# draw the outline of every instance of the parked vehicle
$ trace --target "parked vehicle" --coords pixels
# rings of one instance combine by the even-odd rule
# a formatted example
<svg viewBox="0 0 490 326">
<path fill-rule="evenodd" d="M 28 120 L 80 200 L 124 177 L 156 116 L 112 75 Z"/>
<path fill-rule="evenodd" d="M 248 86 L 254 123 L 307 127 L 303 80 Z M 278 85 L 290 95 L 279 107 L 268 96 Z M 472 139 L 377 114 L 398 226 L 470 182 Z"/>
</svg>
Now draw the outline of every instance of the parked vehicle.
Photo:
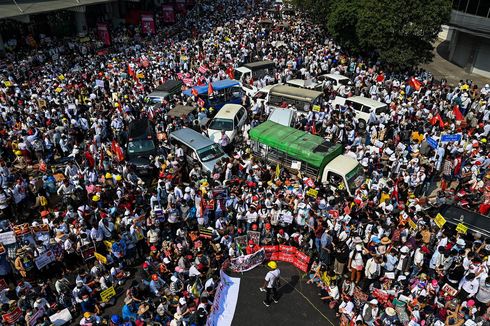
<svg viewBox="0 0 490 326">
<path fill-rule="evenodd" d="M 283 106 L 284 103 L 293 107 L 299 111 L 306 111 L 305 109 L 311 110 L 315 105 L 320 105 L 323 100 L 323 92 L 316 91 L 302 88 L 294 87 L 286 85 L 276 85 L 270 89 L 269 94 L 269 102 L 268 100 L 270 106 L 279 108 Z"/>
<path fill-rule="evenodd" d="M 295 122 L 296 118 L 296 111 L 286 108 L 276 108 L 271 112 L 268 118 L 268 120 L 279 124 L 284 126 L 291 127 L 292 127 Z"/>
<path fill-rule="evenodd" d="M 183 128 L 169 134 L 169 140 L 171 147 L 175 148 L 178 147 L 182 148 L 184 153 L 185 158 L 190 167 L 196 163 L 200 164 L 206 173 L 211 174 L 216 163 L 219 159 L 227 157 L 220 145 L 216 144 L 208 138 L 194 130 L 189 128 Z"/>
<path fill-rule="evenodd" d="M 263 78 L 266 74 L 272 75 L 276 64 L 272 61 L 256 61 L 258 62 L 247 63 L 235 69 L 234 74 L 234 78 L 241 83 L 243 89 L 249 96 L 253 96 L 258 90 L 255 86 L 249 84 L 250 79 L 257 80 Z"/>
<path fill-rule="evenodd" d="M 289 127 L 281 125 L 272 121 L 267 121 L 250 130 L 250 138 L 252 141 L 252 150 L 255 155 L 289 170 L 299 170 L 303 176 L 309 177 L 319 182 L 330 185 L 330 187 L 340 189 L 345 189 L 350 196 L 354 196 L 356 189 L 360 187 L 364 181 L 363 168 L 356 160 L 348 156 L 342 155 L 343 149 L 340 144 L 334 144 L 327 142 L 321 137 Z"/>
<path fill-rule="evenodd" d="M 323 84 L 321 83 L 315 82 L 311 79 L 307 80 L 299 79 L 293 79 L 286 81 L 286 85 L 290 86 L 295 87 L 313 90 L 318 91 L 323 91 Z"/>
<path fill-rule="evenodd" d="M 338 96 L 333 101 L 334 108 L 337 104 L 346 106 L 350 106 L 354 109 L 355 116 L 358 120 L 359 128 L 365 129 L 369 120 L 370 112 L 374 111 L 377 119 L 383 113 L 389 113 L 389 109 L 387 104 L 368 98 L 360 96 L 356 96 L 345 98 Z"/>
<path fill-rule="evenodd" d="M 154 127 L 148 119 L 144 118 L 145 119 L 135 120 L 129 125 L 128 140 L 126 148 L 126 153 L 127 161 L 135 165 L 138 173 L 143 174 L 149 174 L 153 169 L 150 160 L 150 156 L 155 156 L 157 153 L 157 141 Z"/>
<path fill-rule="evenodd" d="M 198 97 L 202 99 L 205 103 L 205 107 L 207 108 L 211 107 L 217 110 L 222 107 L 226 104 L 240 104 L 242 99 L 243 93 L 240 82 L 234 80 L 227 79 L 218 81 L 212 83 L 212 87 L 214 92 L 210 97 L 208 94 L 208 85 L 200 86 L 195 86 L 183 92 L 184 95 L 188 96 L 192 96 L 192 89 L 198 92 Z"/>
<path fill-rule="evenodd" d="M 182 81 L 178 80 L 169 80 L 163 84 L 159 86 L 152 92 L 148 95 L 152 103 L 161 103 L 165 100 L 167 100 L 174 95 L 179 94 L 182 90 L 182 85 L 183 85 Z"/>
<path fill-rule="evenodd" d="M 324 74 L 326 75 L 321 75 L 317 77 L 317 81 L 322 84 L 323 87 L 326 87 L 328 83 L 329 84 L 331 85 L 334 91 L 337 91 L 342 85 L 346 85 L 348 84 L 350 80 L 348 77 L 338 74 Z"/>
<path fill-rule="evenodd" d="M 232 142 L 234 141 L 241 128 L 242 128 L 246 121 L 247 115 L 247 111 L 243 106 L 235 104 L 225 104 L 216 115 L 210 122 L 208 128 L 208 134 L 210 139 L 216 143 L 218 143 L 221 138 L 221 131 L 224 130 L 226 134 Z"/>
</svg>

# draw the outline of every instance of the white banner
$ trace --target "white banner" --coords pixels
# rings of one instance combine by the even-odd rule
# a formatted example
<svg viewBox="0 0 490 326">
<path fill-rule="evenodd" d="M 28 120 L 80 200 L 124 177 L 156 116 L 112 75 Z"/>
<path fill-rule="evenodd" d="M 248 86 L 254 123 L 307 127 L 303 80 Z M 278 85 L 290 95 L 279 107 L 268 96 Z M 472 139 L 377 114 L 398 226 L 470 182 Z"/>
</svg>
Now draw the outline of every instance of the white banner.
<svg viewBox="0 0 490 326">
<path fill-rule="evenodd" d="M 72 316 L 68 308 L 66 308 L 54 314 L 49 317 L 50 320 L 54 326 L 60 326 L 64 325 L 68 323 L 72 320 Z"/>
<path fill-rule="evenodd" d="M 8 232 L 0 233 L 0 243 L 7 245 L 12 244 L 16 242 L 16 239 L 14 231 L 10 231 Z"/>
<path fill-rule="evenodd" d="M 226 274 L 221 269 L 220 274 L 220 283 L 216 291 L 212 308 L 207 321 L 206 326 L 231 326 L 237 303 L 240 284 L 240 279 L 231 277 Z"/>
</svg>

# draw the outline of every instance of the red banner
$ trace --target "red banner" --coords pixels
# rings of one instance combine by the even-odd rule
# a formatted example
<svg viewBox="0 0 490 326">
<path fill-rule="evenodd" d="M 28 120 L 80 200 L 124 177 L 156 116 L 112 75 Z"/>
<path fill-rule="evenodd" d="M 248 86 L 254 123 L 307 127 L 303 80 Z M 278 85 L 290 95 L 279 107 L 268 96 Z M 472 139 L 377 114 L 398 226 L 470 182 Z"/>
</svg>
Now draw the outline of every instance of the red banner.
<svg viewBox="0 0 490 326">
<path fill-rule="evenodd" d="M 166 23 L 175 23 L 175 14 L 174 9 L 172 5 L 162 5 L 162 14 L 163 22 Z"/>
<path fill-rule="evenodd" d="M 264 252 L 265 250 L 266 260 L 272 261 L 270 260 L 281 261 L 291 263 L 296 267 L 302 271 L 306 273 L 308 270 L 309 263 L 311 259 L 308 255 L 298 250 L 296 247 L 284 245 L 271 245 L 267 246 L 263 246 Z"/>
<path fill-rule="evenodd" d="M 152 14 L 143 14 L 141 15 L 142 33 L 145 34 L 155 34 L 155 25 L 154 18 Z"/>
<path fill-rule="evenodd" d="M 97 26 L 97 33 L 100 40 L 104 42 L 104 45 L 108 46 L 111 44 L 109 31 L 108 27 L 106 23 L 98 23 Z"/>
</svg>

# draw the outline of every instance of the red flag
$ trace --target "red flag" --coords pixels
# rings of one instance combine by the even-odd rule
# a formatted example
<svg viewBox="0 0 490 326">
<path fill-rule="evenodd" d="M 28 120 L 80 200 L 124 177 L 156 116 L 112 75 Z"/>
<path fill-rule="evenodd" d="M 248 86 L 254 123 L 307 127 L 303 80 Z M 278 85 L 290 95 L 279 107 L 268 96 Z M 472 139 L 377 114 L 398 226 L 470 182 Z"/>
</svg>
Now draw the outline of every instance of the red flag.
<svg viewBox="0 0 490 326">
<path fill-rule="evenodd" d="M 211 96 L 213 94 L 214 90 L 211 82 L 210 84 L 209 82 L 208 87 L 208 96 Z"/>
<path fill-rule="evenodd" d="M 197 97 L 199 93 L 198 92 L 195 88 L 192 88 L 191 93 L 192 95 Z"/>
<path fill-rule="evenodd" d="M 461 121 L 464 120 L 464 117 L 461 112 L 459 108 L 459 105 L 454 105 L 453 108 L 453 114 L 454 114 L 457 121 Z"/>
<path fill-rule="evenodd" d="M 89 151 L 86 151 L 85 153 L 85 157 L 89 165 L 89 166 L 91 169 L 94 168 L 95 164 L 95 160 L 92 155 Z"/>
<path fill-rule="evenodd" d="M 431 118 L 430 123 L 431 125 L 435 125 L 438 121 L 439 122 L 439 126 L 442 128 L 444 127 L 444 123 L 442 119 L 442 118 L 439 113 L 438 114 Z"/>
<path fill-rule="evenodd" d="M 418 80 L 414 78 L 416 77 L 411 77 L 409 81 L 409 85 L 417 91 L 419 91 L 422 85 L 422 83 Z"/>
<path fill-rule="evenodd" d="M 231 79 L 235 79 L 234 72 L 234 70 L 233 65 L 232 67 L 231 65 L 227 68 L 226 73 L 229 77 Z"/>
<path fill-rule="evenodd" d="M 111 146 L 111 151 L 115 154 L 118 161 L 120 162 L 124 160 L 124 155 L 122 150 L 118 143 L 114 140 L 113 139 Z"/>
<path fill-rule="evenodd" d="M 199 107 L 204 107 L 205 105 L 204 99 L 203 101 L 201 98 L 198 98 L 197 102 Z"/>
</svg>

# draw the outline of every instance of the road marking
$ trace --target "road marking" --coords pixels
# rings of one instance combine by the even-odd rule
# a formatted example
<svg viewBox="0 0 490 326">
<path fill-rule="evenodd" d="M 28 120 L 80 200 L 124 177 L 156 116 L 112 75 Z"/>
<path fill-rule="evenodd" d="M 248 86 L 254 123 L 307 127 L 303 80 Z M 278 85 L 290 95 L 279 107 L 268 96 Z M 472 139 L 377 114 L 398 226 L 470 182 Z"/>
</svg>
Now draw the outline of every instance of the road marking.
<svg viewBox="0 0 490 326">
<path fill-rule="evenodd" d="M 280 277 L 285 283 L 281 288 L 285 286 L 287 284 L 289 285 L 305 299 L 315 310 L 319 312 L 321 316 L 329 322 L 332 326 L 337 326 L 333 322 L 318 309 L 315 304 L 312 303 L 304 294 L 291 284 L 284 278 L 280 276 Z M 301 280 L 300 278 L 299 284 L 301 284 Z"/>
</svg>

